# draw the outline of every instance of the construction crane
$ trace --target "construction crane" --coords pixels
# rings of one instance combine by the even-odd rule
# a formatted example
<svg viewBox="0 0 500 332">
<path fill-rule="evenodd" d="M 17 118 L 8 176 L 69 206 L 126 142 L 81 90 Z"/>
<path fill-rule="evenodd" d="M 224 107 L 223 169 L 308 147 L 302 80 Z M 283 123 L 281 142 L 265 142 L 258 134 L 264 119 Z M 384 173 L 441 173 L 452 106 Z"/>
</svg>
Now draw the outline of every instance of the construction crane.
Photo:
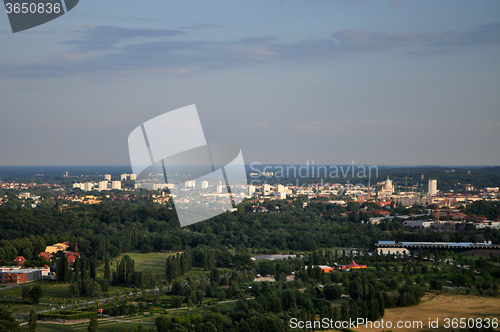
<svg viewBox="0 0 500 332">
<path fill-rule="evenodd" d="M 437 211 L 438 212 L 437 215 L 437 221 L 439 224 L 439 212 L 442 210 L 438 208 L 439 209 L 435 209 L 431 211 Z"/>
</svg>

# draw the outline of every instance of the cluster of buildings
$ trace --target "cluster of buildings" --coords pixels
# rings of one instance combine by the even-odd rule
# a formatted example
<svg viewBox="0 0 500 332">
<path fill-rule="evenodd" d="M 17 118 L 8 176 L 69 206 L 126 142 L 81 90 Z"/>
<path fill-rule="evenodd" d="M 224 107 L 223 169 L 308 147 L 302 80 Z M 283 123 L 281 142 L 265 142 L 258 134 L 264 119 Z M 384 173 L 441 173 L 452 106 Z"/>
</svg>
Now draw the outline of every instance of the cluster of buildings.
<svg viewBox="0 0 500 332">
<path fill-rule="evenodd" d="M 489 199 L 490 200 L 497 200 L 500 196 L 498 187 L 492 188 L 488 187 L 476 194 L 462 193 L 464 194 L 444 193 L 438 190 L 438 181 L 434 179 L 428 180 L 428 188 L 427 192 L 423 192 L 423 187 L 419 191 L 417 187 L 403 187 L 395 185 L 388 177 L 385 181 L 377 182 L 376 185 L 377 190 L 368 183 L 368 186 L 336 183 L 323 183 L 309 184 L 300 186 L 299 183 L 284 185 L 280 184 L 272 185 L 266 183 L 258 185 L 252 184 L 248 186 L 247 192 L 248 196 L 255 196 L 272 199 L 283 199 L 287 197 L 294 197 L 302 195 L 306 195 L 312 198 L 317 197 L 342 196 L 346 197 L 345 201 L 357 201 L 361 203 L 368 201 L 401 203 L 405 206 L 411 206 L 415 204 L 425 205 L 436 204 L 440 206 L 447 206 L 452 207 L 467 204 L 477 200 Z M 472 188 L 469 184 L 464 186 L 469 189 Z M 402 187 L 405 191 L 399 191 Z"/>
<path fill-rule="evenodd" d="M 49 188 L 56 187 L 56 188 L 61 186 L 60 185 L 54 184 L 45 183 L 41 184 L 33 183 L 28 183 L 8 182 L 0 182 L 0 188 L 3 189 L 10 189 L 27 190 L 31 189 L 35 187 L 45 187 Z"/>
<path fill-rule="evenodd" d="M 50 271 L 50 267 L 46 264 L 40 268 L 31 268 L 23 267 L 27 259 L 22 256 L 18 256 L 12 260 L 18 265 L 14 266 L 8 266 L 0 267 L 0 280 L 5 284 L 21 284 L 42 279 L 55 279 L 55 273 Z M 39 253 L 38 257 L 42 258 L 47 261 L 50 262 L 55 254 L 60 251 L 64 252 L 64 256 L 67 258 L 69 267 L 73 266 L 77 257 L 81 257 L 79 253 L 70 251 L 72 243 L 68 242 L 64 242 L 58 243 L 46 247 L 44 252 Z M 76 250 L 78 250 L 78 244 L 76 244 Z"/>
<path fill-rule="evenodd" d="M 77 188 L 82 190 L 83 191 L 91 191 L 96 190 L 100 191 L 111 190 L 122 190 L 121 181 L 112 181 L 110 182 L 106 180 L 104 181 L 100 181 L 96 183 L 95 182 L 75 183 L 73 184 L 73 188 Z"/>
<path fill-rule="evenodd" d="M 335 204 L 346 206 L 350 202 L 357 202 L 361 204 L 365 202 L 372 202 L 378 205 L 380 209 L 370 209 L 364 211 L 374 217 L 369 218 L 370 223 L 377 224 L 384 220 L 396 218 L 403 219 L 406 226 L 414 228 L 425 228 L 432 227 L 437 230 L 448 231 L 458 231 L 466 229 L 467 224 L 473 224 L 476 229 L 491 228 L 500 228 L 500 220 L 488 220 L 484 217 L 468 216 L 458 210 L 476 201 L 485 200 L 499 200 L 499 188 L 486 188 L 474 194 L 468 193 L 445 193 L 438 190 L 438 182 L 434 179 L 429 179 L 427 195 L 421 192 L 409 191 L 396 193 L 396 186 L 388 177 L 386 180 L 377 183 L 378 190 L 376 192 L 368 183 L 368 186 L 334 183 L 336 184 L 315 184 L 299 187 L 291 185 L 287 186 L 280 184 L 272 185 L 265 183 L 261 185 L 248 185 L 248 198 L 253 198 L 249 201 L 255 203 L 253 212 L 270 212 L 263 204 L 266 200 L 285 200 L 285 205 L 293 205 L 293 197 L 306 195 L 310 198 L 324 197 L 329 198 L 333 195 L 341 196 L 340 200 L 324 200 L 324 204 Z M 392 216 L 388 209 L 400 204 L 408 208 L 416 204 L 423 206 L 437 206 L 437 210 L 426 209 L 426 214 L 416 215 L 396 215 Z M 303 207 L 307 207 L 307 202 L 303 202 Z"/>
<path fill-rule="evenodd" d="M 500 221 L 496 220 L 488 220 L 487 218 L 480 216 L 467 216 L 460 212 L 458 213 L 449 213 L 449 215 L 464 215 L 464 216 L 457 217 L 461 219 L 449 220 L 433 220 L 429 219 L 415 220 L 412 221 L 408 220 L 403 221 L 403 225 L 413 228 L 433 228 L 437 230 L 444 231 L 462 231 L 466 229 L 467 225 L 472 224 L 477 229 L 500 228 Z"/>
<path fill-rule="evenodd" d="M 94 182 L 74 183 L 72 188 L 77 188 L 83 191 L 91 191 L 96 190 L 100 191 L 113 190 L 122 190 L 122 181 L 132 180 L 136 180 L 136 174 L 120 174 L 120 180 L 112 180 L 112 176 L 109 174 L 104 174 L 104 181 Z"/>
<path fill-rule="evenodd" d="M 22 284 L 43 279 L 55 279 L 55 273 L 50 271 L 50 267 L 46 264 L 40 268 L 32 267 L 34 268 L 23 267 L 27 259 L 22 256 L 18 256 L 12 260 L 18 265 L 16 266 L 6 266 L 0 267 L 0 280 L 5 284 Z M 73 252 L 69 250 L 72 244 L 69 242 L 62 242 L 45 247 L 45 251 L 38 254 L 38 256 L 50 262 L 55 254 L 60 251 L 64 252 L 64 256 L 68 259 L 68 266 L 71 267 L 74 265 L 76 258 L 81 256 L 78 252 Z M 78 244 L 75 245 L 78 251 Z"/>
</svg>

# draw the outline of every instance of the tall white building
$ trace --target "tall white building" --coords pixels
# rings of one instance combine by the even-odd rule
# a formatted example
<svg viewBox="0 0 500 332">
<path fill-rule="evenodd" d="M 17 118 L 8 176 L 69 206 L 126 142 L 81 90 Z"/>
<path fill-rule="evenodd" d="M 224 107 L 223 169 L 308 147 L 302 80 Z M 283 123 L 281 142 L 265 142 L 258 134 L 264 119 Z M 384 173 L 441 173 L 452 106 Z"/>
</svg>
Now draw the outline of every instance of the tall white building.
<svg viewBox="0 0 500 332">
<path fill-rule="evenodd" d="M 98 190 L 100 191 L 104 190 L 108 190 L 108 181 L 100 181 L 98 185 Z"/>
<path fill-rule="evenodd" d="M 104 180 L 109 181 L 111 181 L 111 175 L 109 174 L 105 174 L 104 176 Z"/>
<path fill-rule="evenodd" d="M 282 185 L 277 185 L 276 188 L 276 192 L 282 193 L 280 192 L 285 192 L 285 187 Z"/>
<path fill-rule="evenodd" d="M 222 188 L 224 187 L 220 184 L 218 185 L 217 186 L 217 191 L 216 189 L 217 193 L 222 193 Z"/>
<path fill-rule="evenodd" d="M 112 189 L 122 190 L 121 189 L 121 181 L 112 181 L 111 188 Z"/>
<path fill-rule="evenodd" d="M 136 174 L 129 174 L 129 177 L 131 181 L 135 181 L 136 179 Z"/>
<path fill-rule="evenodd" d="M 120 177 L 120 181 L 126 181 L 128 176 L 128 174 L 121 174 Z"/>
<path fill-rule="evenodd" d="M 248 195 L 252 196 L 255 192 L 255 186 L 253 185 L 249 185 L 248 188 Z"/>
<path fill-rule="evenodd" d="M 428 183 L 428 195 L 434 195 L 436 194 L 438 190 L 437 189 L 437 180 L 429 180 Z"/>
<path fill-rule="evenodd" d="M 185 183 L 185 187 L 187 188 L 191 188 L 195 187 L 195 181 L 186 181 Z"/>
<path fill-rule="evenodd" d="M 207 189 L 208 187 L 208 181 L 202 181 L 202 189 Z"/>
<path fill-rule="evenodd" d="M 94 186 L 94 184 L 90 182 L 88 182 L 84 184 L 84 186 L 83 190 L 86 191 L 92 191 L 92 190 Z"/>
<path fill-rule="evenodd" d="M 268 184 L 264 184 L 262 188 L 264 194 L 270 192 L 271 188 L 272 187 Z"/>
</svg>

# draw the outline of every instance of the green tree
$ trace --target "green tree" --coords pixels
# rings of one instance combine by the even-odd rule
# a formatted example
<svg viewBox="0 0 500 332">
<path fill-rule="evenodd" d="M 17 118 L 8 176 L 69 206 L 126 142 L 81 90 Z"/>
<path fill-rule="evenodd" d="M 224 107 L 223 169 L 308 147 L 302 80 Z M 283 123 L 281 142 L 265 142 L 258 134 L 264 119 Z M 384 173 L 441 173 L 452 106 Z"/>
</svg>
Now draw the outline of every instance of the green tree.
<svg viewBox="0 0 500 332">
<path fill-rule="evenodd" d="M 90 262 L 90 278 L 93 280 L 95 280 L 96 276 L 96 268 L 94 259 L 91 259 Z"/>
<path fill-rule="evenodd" d="M 31 301 L 35 304 L 38 304 L 40 300 L 43 295 L 43 291 L 40 285 L 35 285 L 29 292 L 29 297 Z"/>
<path fill-rule="evenodd" d="M 22 299 L 29 299 L 29 296 L 31 288 L 26 286 L 22 288 Z"/>
<path fill-rule="evenodd" d="M 111 275 L 110 268 L 110 262 L 108 254 L 106 254 L 104 270 L 104 279 L 108 281 L 108 283 L 109 283 Z"/>
<path fill-rule="evenodd" d="M 98 324 L 98 320 L 96 316 L 93 316 L 91 319 L 87 328 L 89 332 L 97 332 Z"/>
<path fill-rule="evenodd" d="M 26 330 L 20 327 L 16 319 L 12 316 L 10 312 L 2 308 L 0 310 L 0 332 L 21 332 L 26 331 Z"/>
<path fill-rule="evenodd" d="M 35 331 L 36 329 L 37 324 L 37 320 L 38 320 L 36 311 L 33 308 L 30 313 L 29 318 L 28 324 L 30 331 Z"/>
</svg>

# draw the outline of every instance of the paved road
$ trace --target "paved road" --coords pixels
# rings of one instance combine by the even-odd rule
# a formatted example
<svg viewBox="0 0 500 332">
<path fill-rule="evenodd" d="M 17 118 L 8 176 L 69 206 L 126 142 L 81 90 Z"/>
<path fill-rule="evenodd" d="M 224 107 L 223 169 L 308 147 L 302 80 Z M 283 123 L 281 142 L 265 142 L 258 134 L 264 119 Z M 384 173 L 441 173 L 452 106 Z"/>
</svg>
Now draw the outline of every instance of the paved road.
<svg viewBox="0 0 500 332">
<path fill-rule="evenodd" d="M 0 291 L 10 289 L 21 287 L 28 286 L 33 286 L 37 284 L 39 284 L 38 280 L 37 282 L 29 283 L 20 284 L 14 285 L 10 285 L 5 287 L 1 287 L 0 290 Z"/>
</svg>

